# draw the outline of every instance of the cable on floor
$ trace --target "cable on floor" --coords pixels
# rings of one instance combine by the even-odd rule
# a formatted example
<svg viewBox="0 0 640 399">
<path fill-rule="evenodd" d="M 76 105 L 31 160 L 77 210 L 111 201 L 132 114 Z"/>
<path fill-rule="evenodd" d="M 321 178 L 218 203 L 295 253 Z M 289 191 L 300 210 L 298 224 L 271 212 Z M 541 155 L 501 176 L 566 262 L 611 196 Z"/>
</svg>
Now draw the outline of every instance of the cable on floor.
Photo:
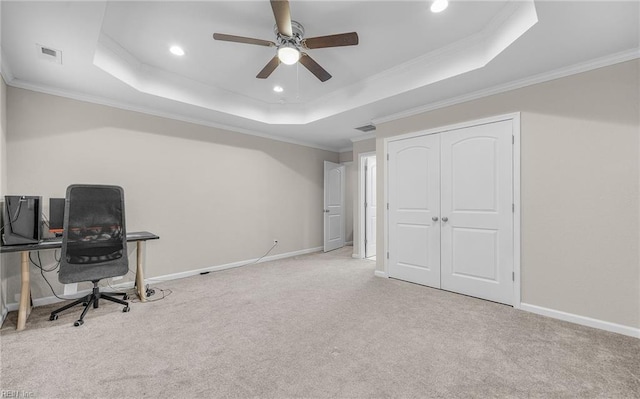
<svg viewBox="0 0 640 399">
<path fill-rule="evenodd" d="M 278 244 L 277 240 L 270 249 L 263 255 L 255 261 L 249 264 L 255 264 L 257 263 L 269 254 Z"/>
</svg>

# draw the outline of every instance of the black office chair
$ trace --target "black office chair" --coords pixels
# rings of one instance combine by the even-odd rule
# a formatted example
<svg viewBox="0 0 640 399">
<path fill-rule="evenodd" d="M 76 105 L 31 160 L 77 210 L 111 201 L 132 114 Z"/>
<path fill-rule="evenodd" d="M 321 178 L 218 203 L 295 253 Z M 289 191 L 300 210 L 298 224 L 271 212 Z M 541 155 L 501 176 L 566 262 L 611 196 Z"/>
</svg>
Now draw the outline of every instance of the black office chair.
<svg viewBox="0 0 640 399">
<path fill-rule="evenodd" d="M 79 326 L 84 323 L 83 319 L 90 307 L 98 308 L 100 298 L 124 305 L 123 312 L 130 311 L 126 294 L 118 294 L 124 296 L 122 300 L 110 294 L 100 292 L 98 282 L 103 279 L 128 274 L 128 259 L 125 222 L 124 195 L 121 187 L 101 185 L 72 185 L 67 187 L 64 218 L 64 226 L 59 276 L 59 281 L 65 284 L 89 281 L 93 282 L 93 292 L 52 312 L 49 320 L 56 320 L 60 312 L 80 304 L 85 306 L 80 317 L 73 325 Z"/>
</svg>

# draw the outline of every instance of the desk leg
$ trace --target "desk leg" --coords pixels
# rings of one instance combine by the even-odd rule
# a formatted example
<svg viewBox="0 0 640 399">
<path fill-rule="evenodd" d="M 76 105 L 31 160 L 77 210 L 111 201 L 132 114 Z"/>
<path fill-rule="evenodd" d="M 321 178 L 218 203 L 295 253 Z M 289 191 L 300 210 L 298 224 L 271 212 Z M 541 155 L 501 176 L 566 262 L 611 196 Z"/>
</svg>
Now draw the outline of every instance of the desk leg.
<svg viewBox="0 0 640 399">
<path fill-rule="evenodd" d="M 30 285 L 29 262 L 29 252 L 24 250 L 21 254 L 21 292 L 18 313 L 18 318 L 16 330 L 20 331 L 25 329 L 27 319 L 31 310 L 30 297 Z"/>
<path fill-rule="evenodd" d="M 146 290 L 144 282 L 144 273 L 143 269 L 144 259 L 144 241 L 137 241 L 137 258 L 136 279 L 136 283 L 139 297 L 141 302 L 146 302 Z"/>
</svg>

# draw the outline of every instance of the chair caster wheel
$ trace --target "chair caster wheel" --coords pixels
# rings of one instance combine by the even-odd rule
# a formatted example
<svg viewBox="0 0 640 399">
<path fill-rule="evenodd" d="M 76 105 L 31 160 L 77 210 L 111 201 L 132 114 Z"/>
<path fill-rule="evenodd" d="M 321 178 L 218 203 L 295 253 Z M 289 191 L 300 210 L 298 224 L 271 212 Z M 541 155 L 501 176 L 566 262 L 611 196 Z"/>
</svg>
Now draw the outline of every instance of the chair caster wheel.
<svg viewBox="0 0 640 399">
<path fill-rule="evenodd" d="M 56 314 L 51 314 L 49 320 L 52 321 L 56 320 L 58 319 L 58 315 Z"/>
<path fill-rule="evenodd" d="M 123 297 L 123 301 L 124 299 L 125 301 L 129 299 L 129 296 L 125 294 Z"/>
<path fill-rule="evenodd" d="M 122 311 L 125 313 L 130 311 L 130 307 L 129 306 L 125 306 L 127 307 L 124 307 Z"/>
<path fill-rule="evenodd" d="M 83 320 L 76 320 L 78 321 L 74 322 L 74 326 L 78 327 L 79 326 L 83 325 L 84 321 L 83 323 Z"/>
<path fill-rule="evenodd" d="M 87 305 L 88 307 L 89 302 L 83 302 L 82 305 L 86 307 Z"/>
</svg>

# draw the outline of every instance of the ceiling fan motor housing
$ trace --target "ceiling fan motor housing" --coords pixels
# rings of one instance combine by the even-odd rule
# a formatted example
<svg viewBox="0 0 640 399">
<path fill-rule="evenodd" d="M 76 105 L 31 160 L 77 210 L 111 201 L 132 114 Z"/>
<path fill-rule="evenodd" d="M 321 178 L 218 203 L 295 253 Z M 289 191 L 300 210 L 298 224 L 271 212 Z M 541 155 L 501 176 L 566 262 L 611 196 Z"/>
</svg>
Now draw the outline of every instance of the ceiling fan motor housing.
<svg viewBox="0 0 640 399">
<path fill-rule="evenodd" d="M 304 36 L 305 31 L 303 25 L 296 21 L 291 20 L 291 24 L 293 36 L 289 37 L 281 34 L 278 29 L 277 24 L 274 27 L 274 33 L 276 34 L 278 43 L 278 48 L 282 45 L 288 43 L 293 45 L 297 48 L 301 47 Z"/>
</svg>

